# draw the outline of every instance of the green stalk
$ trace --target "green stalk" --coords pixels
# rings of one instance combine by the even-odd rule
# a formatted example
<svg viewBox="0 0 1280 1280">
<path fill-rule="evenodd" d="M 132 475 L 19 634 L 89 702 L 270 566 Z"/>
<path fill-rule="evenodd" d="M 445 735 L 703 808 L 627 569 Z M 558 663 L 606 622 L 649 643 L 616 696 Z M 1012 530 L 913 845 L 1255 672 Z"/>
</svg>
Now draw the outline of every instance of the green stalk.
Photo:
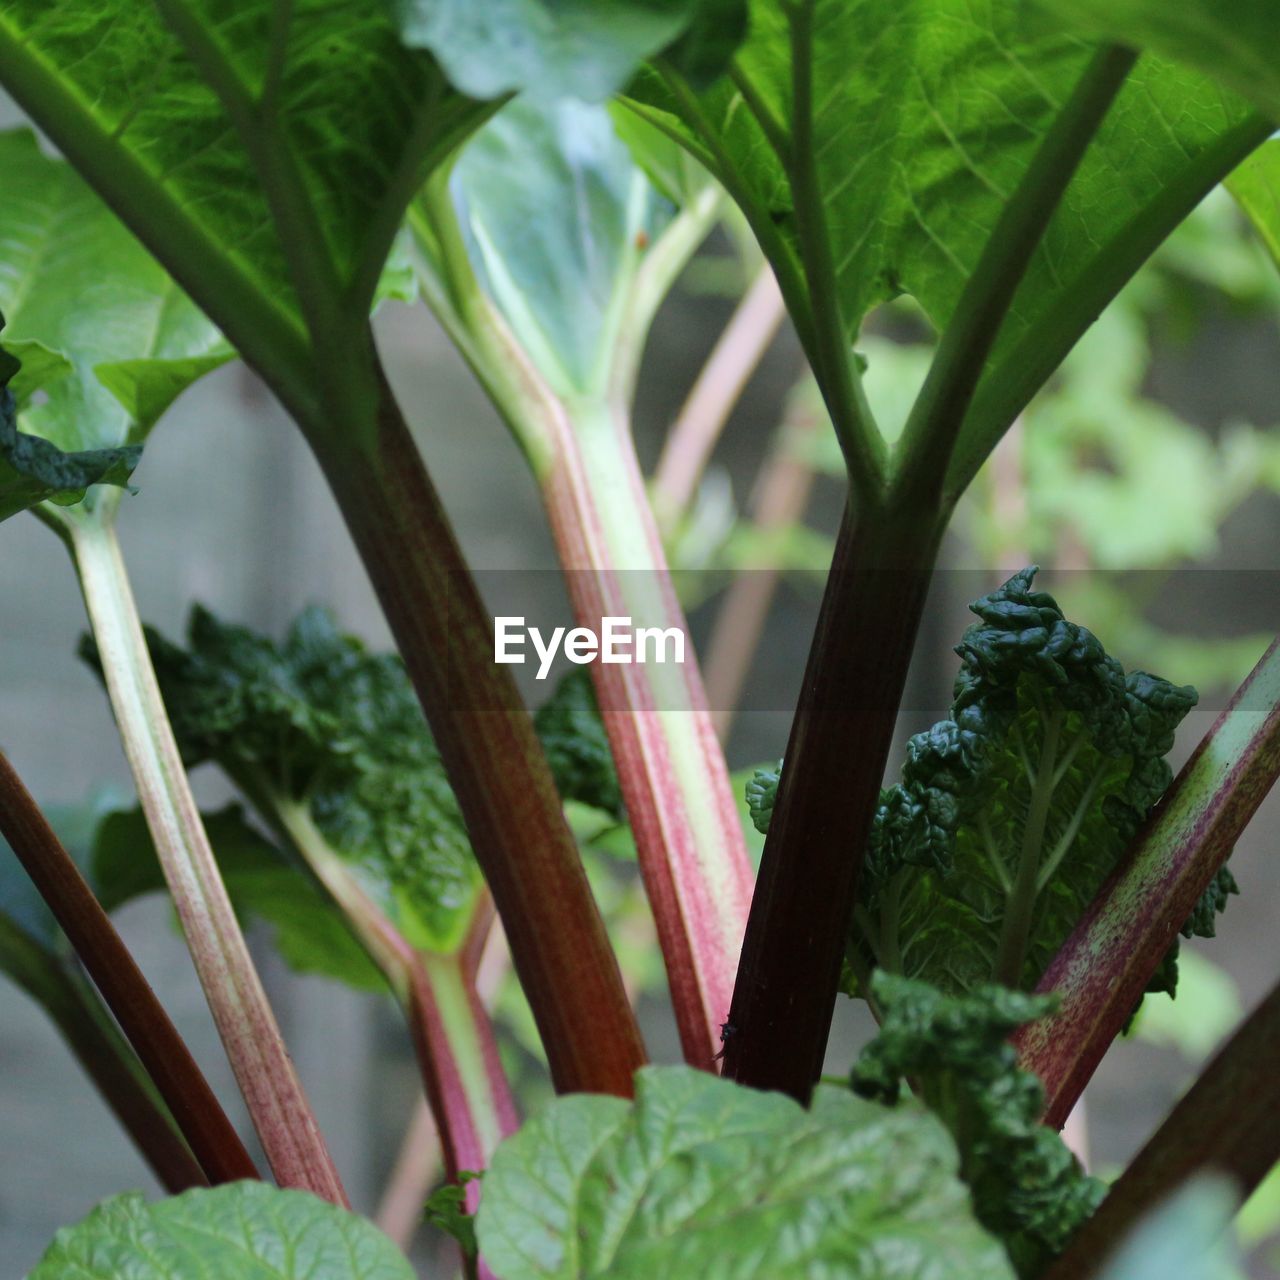
<svg viewBox="0 0 1280 1280">
<path fill-rule="evenodd" d="M 257 1177 L 258 1172 L 203 1074 L 72 857 L 68 854 L 6 758 L 0 752 L 0 829 L 112 1013 L 170 1112 L 210 1184 Z M 46 973 L 15 940 L 8 948 L 15 961 L 72 1011 L 75 1003 L 66 982 Z M 119 1092 L 127 1094 L 126 1082 L 119 1081 Z M 140 1110 L 140 1124 L 148 1118 Z"/>
<path fill-rule="evenodd" d="M 158 688 L 109 511 L 100 519 L 68 519 L 65 525 L 78 572 L 111 703 L 143 809 L 212 1014 L 272 1170 L 282 1186 L 304 1189 L 343 1206 L 346 1196 L 295 1071 L 238 924 L 200 818 Z"/>
<path fill-rule="evenodd" d="M 1053 712 L 1045 721 L 1040 754 L 1029 800 L 1018 864 L 1013 883 L 1006 897 L 1006 907 L 997 949 L 993 980 L 1008 987 L 1019 988 L 1035 906 L 1044 834 L 1054 794 L 1058 743 L 1063 721 L 1063 712 Z"/>
<path fill-rule="evenodd" d="M 1272 645 L 1188 761 L 1134 841 L 1123 863 L 1106 883 L 1046 971 L 1038 990 L 1059 995 L 1059 1007 L 1053 1014 L 1020 1030 L 1012 1039 L 1024 1066 L 1039 1075 L 1046 1089 L 1046 1123 L 1062 1125 L 1108 1047 L 1123 1028 L 1143 992 L 1193 908 L 1231 852 L 1239 836 L 1280 773 L 1280 643 Z"/>
<path fill-rule="evenodd" d="M 209 1179 L 194 1156 L 152 1082 L 88 982 L 0 916 L 0 965 L 44 1010 L 162 1185 L 173 1195 L 191 1187 L 209 1186 Z"/>
</svg>

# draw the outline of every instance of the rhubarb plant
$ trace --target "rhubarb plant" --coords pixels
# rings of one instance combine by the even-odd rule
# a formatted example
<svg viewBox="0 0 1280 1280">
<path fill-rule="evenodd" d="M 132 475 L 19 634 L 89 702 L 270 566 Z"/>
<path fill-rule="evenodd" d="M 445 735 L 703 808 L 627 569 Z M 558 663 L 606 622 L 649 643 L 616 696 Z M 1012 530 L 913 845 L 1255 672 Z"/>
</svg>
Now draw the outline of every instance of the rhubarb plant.
<svg viewBox="0 0 1280 1280">
<path fill-rule="evenodd" d="M 1259 55 L 1280 33 L 1266 5 L 1160 7 L 1145 3 L 777 0 L 611 0 L 597 4 L 152 0 L 15 0 L 0 7 L 0 81 L 65 160 L 22 133 L 0 136 L 0 309 L 0 518 L 32 508 L 70 547 L 91 619 L 90 656 L 109 694 L 142 809 L 104 822 L 85 876 L 6 762 L 0 762 L 0 828 L 61 933 L 0 880 L 0 959 L 56 1019 L 175 1199 L 117 1198 L 59 1236 L 32 1275 L 276 1274 L 339 1280 L 410 1274 L 391 1241 L 351 1212 L 248 955 L 238 917 L 265 916 L 295 964 L 392 991 L 408 1018 L 450 1183 L 429 1210 L 459 1240 L 466 1274 L 498 1280 L 709 1273 L 731 1277 L 1089 1276 L 1174 1183 L 1217 1168 L 1247 1193 L 1277 1160 L 1274 997 L 1264 1001 L 1105 1200 L 1054 1132 L 1147 988 L 1172 985 L 1171 945 L 1180 929 L 1209 934 L 1232 886 L 1225 859 L 1280 770 L 1274 647 L 1174 781 L 1165 759 L 1194 692 L 1120 665 L 1023 572 L 975 604 L 950 717 L 911 740 L 900 782 L 883 776 L 933 566 L 957 501 L 1020 414 L 1125 283 L 1208 191 L 1224 180 L 1273 248 L 1275 73 Z M 376 304 L 422 294 L 500 412 L 539 486 L 579 627 L 616 615 L 685 631 L 663 548 L 708 443 L 676 484 L 662 471 L 655 519 L 630 432 L 646 337 L 685 264 L 722 220 L 754 236 L 763 265 L 699 387 L 725 377 L 712 436 L 786 308 L 840 453 L 847 498 L 783 765 L 752 780 L 746 802 L 766 836 L 757 885 L 698 665 L 596 664 L 532 717 L 492 643 L 495 625 L 412 437 L 369 323 Z M 174 398 L 235 353 L 257 373 L 299 425 L 333 491 L 401 652 L 377 656 L 314 610 L 277 642 L 197 611 L 184 649 L 142 631 L 115 535 L 146 439 Z M 266 1186 L 115 932 L 106 910 L 166 883 L 276 1182 Z M 647 1068 L 637 1018 L 584 861 L 584 805 L 635 845 L 686 1066 Z M 480 991 L 491 898 L 558 1097 L 521 1126 Z M 875 420 L 862 338 L 872 311 L 906 294 L 938 340 L 900 425 Z M 818 1082 L 841 976 L 882 1021 L 846 1082 Z M 253 811 L 200 816 L 185 769 L 215 761 Z"/>
</svg>

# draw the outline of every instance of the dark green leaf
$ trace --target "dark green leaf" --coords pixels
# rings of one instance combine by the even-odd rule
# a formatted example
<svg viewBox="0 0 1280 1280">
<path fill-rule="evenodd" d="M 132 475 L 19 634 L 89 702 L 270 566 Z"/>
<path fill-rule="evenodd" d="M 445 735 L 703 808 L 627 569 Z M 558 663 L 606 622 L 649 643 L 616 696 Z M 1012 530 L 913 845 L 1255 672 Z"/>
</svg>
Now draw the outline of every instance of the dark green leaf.
<svg viewBox="0 0 1280 1280">
<path fill-rule="evenodd" d="M 466 1211 L 466 1183 L 478 1179 L 483 1175 L 470 1171 L 460 1173 L 459 1183 L 445 1183 L 429 1196 L 424 1207 L 424 1216 L 429 1223 L 458 1242 L 466 1259 L 475 1260 L 477 1253 L 477 1247 L 474 1215 Z"/>
<path fill-rule="evenodd" d="M 1066 620 L 1052 597 L 1031 587 L 1035 569 L 1027 569 L 970 607 L 982 620 L 969 628 L 957 650 L 962 660 L 951 717 L 909 740 L 901 783 L 883 793 L 860 885 L 854 947 L 869 962 L 932 982 L 947 992 L 969 991 L 994 978 L 1031 989 L 1172 777 L 1164 756 L 1172 746 L 1175 727 L 1196 700 L 1196 693 L 1142 672 L 1125 673 L 1091 632 Z"/>
<path fill-rule="evenodd" d="M 178 0 L 154 4 L 107 0 L 87 6 L 75 0 L 15 0 L 0 14 L 0 76 L 32 116 L 171 269 L 179 270 L 198 300 L 257 364 L 293 357 L 306 327 L 297 288 L 306 276 L 308 321 L 347 302 L 353 326 L 361 325 L 404 209 L 419 180 L 486 112 L 449 91 L 431 57 L 405 49 L 381 0 L 302 0 L 286 8 L 261 0 L 230 5 Z"/>
<path fill-rule="evenodd" d="M 148 640 L 184 758 L 190 765 L 215 760 L 272 822 L 272 797 L 306 804 L 322 834 L 411 944 L 447 952 L 461 943 L 481 882 L 455 797 L 400 658 L 369 653 L 359 640 L 339 632 L 329 614 L 316 608 L 302 613 L 279 644 L 246 628 L 225 624 L 199 607 L 192 612 L 186 652 L 152 634 Z"/>
<path fill-rule="evenodd" d="M 745 29 L 746 0 L 493 0 L 480 6 L 463 0 L 395 0 L 394 6 L 407 44 L 432 50 L 458 88 L 477 98 L 492 98 L 521 89 L 543 98 L 570 98 L 601 103 L 623 87 L 643 60 L 668 48 L 672 58 L 697 82 L 709 81 L 723 70 Z"/>
<path fill-rule="evenodd" d="M 625 821 L 625 814 L 620 786 L 589 671 L 580 667 L 563 677 L 550 699 L 536 712 L 535 725 L 561 796 L 567 801 L 575 801 L 610 815 L 617 822 Z"/>
<path fill-rule="evenodd" d="M 828 1280 L 920 1280 L 924 1276 L 1000 1279 L 1011 1275 L 1001 1249 L 973 1222 L 966 1192 L 957 1179 L 954 1147 L 936 1120 L 910 1108 L 887 1110 L 838 1089 L 819 1087 L 809 1112 L 785 1096 L 750 1090 L 707 1074 L 682 1068 L 645 1068 L 638 1074 L 635 1104 L 600 1096 L 561 1097 L 499 1148 L 487 1173 L 477 1224 L 481 1253 L 500 1280 L 572 1280 L 590 1277 L 630 1280 L 708 1275 L 723 1280 L 761 1280 L 820 1275 Z"/>
<path fill-rule="evenodd" d="M 1280 69 L 1273 54 L 1280 43 L 1280 11 L 1268 0 L 1235 0 L 1226 6 L 1210 0 L 1181 0 L 1172 4 L 1155 0 L 1037 0 L 1036 4 L 1072 33 L 1115 40 L 1139 48 L 1148 48 L 1199 69 L 1233 91 L 1247 97 L 1271 118 L 1280 118 Z"/>
<path fill-rule="evenodd" d="M 359 990 L 384 991 L 386 983 L 339 913 L 304 868 L 291 863 L 278 848 L 250 826 L 238 804 L 202 816 L 205 827 L 235 909 L 245 923 L 257 919 L 270 926 L 279 956 L 296 972 L 335 978 Z M 131 900 L 167 889 L 141 809 L 110 813 L 101 821 L 93 841 L 91 873 L 100 901 L 112 912 Z"/>
<path fill-rule="evenodd" d="M 970 1188 L 978 1220 L 1003 1240 L 1021 1275 L 1037 1275 L 1045 1262 L 1058 1253 L 1102 1199 L 1104 1184 L 1085 1176 L 1058 1134 L 1039 1122 L 1045 1096 L 1036 1076 L 1018 1067 L 1016 1053 L 1006 1040 L 1016 1028 L 1047 1013 L 1054 1002 L 991 985 L 964 996 L 947 996 L 925 983 L 879 972 L 871 987 L 883 1019 L 880 1034 L 863 1052 L 851 1075 L 854 1089 L 865 1096 L 896 1104 L 906 1080 L 943 1122 L 959 1144 L 962 1176 Z"/>
<path fill-rule="evenodd" d="M 412 1268 L 397 1247 L 366 1220 L 303 1192 L 278 1189 L 261 1182 L 238 1182 L 212 1189 L 198 1189 L 150 1205 L 136 1192 L 108 1200 L 76 1226 L 61 1231 L 28 1280 L 125 1280 L 189 1280 L 223 1278 L 239 1280 L 413 1280 Z"/>
</svg>

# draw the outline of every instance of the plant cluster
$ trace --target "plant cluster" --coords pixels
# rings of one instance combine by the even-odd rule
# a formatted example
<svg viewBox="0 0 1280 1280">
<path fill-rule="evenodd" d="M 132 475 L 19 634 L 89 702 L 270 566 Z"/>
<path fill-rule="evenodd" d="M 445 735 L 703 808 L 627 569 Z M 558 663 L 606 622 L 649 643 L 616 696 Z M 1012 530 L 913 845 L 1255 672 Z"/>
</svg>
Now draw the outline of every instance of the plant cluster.
<svg viewBox="0 0 1280 1280">
<path fill-rule="evenodd" d="M 1196 691 L 1121 665 L 1022 570 L 974 603 L 949 717 L 909 740 L 900 782 L 883 787 L 904 685 L 944 532 L 985 464 L 1041 412 L 1034 473 L 1074 467 L 1071 389 L 1095 385 L 1077 347 L 1139 269 L 1222 181 L 1272 255 L 1280 248 L 1280 72 L 1259 54 L 1280 42 L 1280 17 L 1267 5 L 1075 0 L 694 0 L 468 4 L 463 0 L 7 0 L 0 8 L 0 82 L 63 159 L 23 129 L 0 135 L 0 519 L 30 510 L 66 544 L 90 620 L 82 652 L 101 677 L 136 785 L 138 808 L 91 816 L 63 840 L 0 755 L 0 965 L 45 1007 L 171 1196 L 119 1196 L 58 1235 L 30 1279 L 273 1275 L 321 1280 L 398 1280 L 412 1271 L 392 1236 L 353 1212 L 243 937 L 244 919 L 265 918 L 288 962 L 394 998 L 413 1043 L 432 1124 L 410 1128 L 414 1158 L 435 1138 L 446 1186 L 413 1205 L 456 1240 L 465 1274 L 499 1280 L 964 1276 L 1135 1279 L 1174 1238 L 1187 1268 L 1223 1209 L 1220 1188 L 1190 1190 L 1192 1211 L 1136 1226 L 1169 1194 L 1211 1171 L 1250 1193 L 1280 1155 L 1277 994 L 1249 1017 L 1138 1159 L 1109 1189 L 1085 1175 L 1056 1132 L 1147 990 L 1173 990 L 1176 934 L 1209 934 L 1235 885 L 1225 861 L 1280 770 L 1280 650 L 1272 642 L 1175 780 L 1166 758 Z M 508 667 L 493 661 L 492 621 L 385 369 L 369 318 L 378 306 L 424 300 L 493 402 L 536 481 L 579 627 L 616 615 L 665 629 L 687 627 L 669 571 L 697 541 L 699 475 L 747 377 L 786 313 L 812 377 L 788 404 L 789 431 L 837 466 L 847 494 L 783 764 L 746 784 L 746 810 L 765 839 L 756 870 L 743 812 L 698 663 L 592 664 L 531 717 Z M 277 641 L 195 607 L 184 647 L 142 626 L 116 530 L 147 438 L 183 390 L 238 355 L 262 379 L 307 438 L 370 577 L 399 653 L 375 655 L 316 608 Z M 723 227 L 751 282 L 673 431 L 650 492 L 631 437 L 636 384 L 650 327 L 699 246 Z M 162 887 L 170 895 L 267 1166 L 260 1171 L 116 933 L 109 911 Z M 524 1122 L 495 1031 L 493 976 L 509 963 L 557 1098 Z M 933 340 L 896 422 L 868 392 L 889 355 L 867 328 L 905 306 Z M 634 1009 L 637 951 L 660 957 L 685 1065 L 651 1067 Z M 881 1027 L 845 1081 L 819 1080 L 840 987 L 867 1000 Z M 766 536 L 796 524 L 813 467 L 780 452 L 756 513 Z M 731 693 L 768 596 L 739 599 L 727 636 Z M 202 815 L 187 771 L 209 761 L 243 803 Z M 1249 487 L 1226 478 L 1203 507 L 1208 523 Z M 1260 443 L 1244 471 L 1259 485 L 1269 463 Z M 643 904 L 616 868 L 634 857 Z M 1132 407 L 1138 389 L 1120 379 L 1106 393 Z"/>
</svg>

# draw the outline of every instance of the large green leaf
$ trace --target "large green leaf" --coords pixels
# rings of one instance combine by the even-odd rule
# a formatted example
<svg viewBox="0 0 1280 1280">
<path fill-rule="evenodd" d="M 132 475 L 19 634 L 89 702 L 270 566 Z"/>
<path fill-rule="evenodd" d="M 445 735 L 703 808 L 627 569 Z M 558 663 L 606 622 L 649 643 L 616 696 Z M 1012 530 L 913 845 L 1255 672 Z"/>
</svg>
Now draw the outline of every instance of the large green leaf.
<svg viewBox="0 0 1280 1280">
<path fill-rule="evenodd" d="M 22 426 L 67 451 L 110 448 L 140 442 L 171 401 L 199 376 L 229 359 L 232 353 L 217 331 L 65 162 L 44 155 L 29 129 L 0 134 L 0 184 L 7 194 L 0 206 L 0 306 L 9 321 L 9 334 L 37 359 L 27 390 L 43 389 L 46 399 L 23 410 Z M 56 354 L 71 364 L 68 377 Z"/>
<path fill-rule="evenodd" d="M 739 200 L 778 270 L 804 337 L 812 344 L 812 317 L 830 297 L 850 339 L 869 308 L 901 292 L 915 295 L 937 328 L 945 327 L 1006 203 L 1093 53 L 1081 40 L 1027 26 L 1020 7 L 989 0 L 911 0 L 888 20 L 877 0 L 756 0 L 750 36 L 736 60 L 736 77 L 699 96 L 687 93 L 677 77 L 650 71 L 632 88 L 632 107 L 694 149 Z M 1008 422 L 1115 291 L 1180 217 L 1263 135 L 1244 104 L 1193 72 L 1144 57 L 1128 78 L 1048 228 L 1003 327 L 955 467 L 965 481 Z M 813 109 L 796 116 L 807 84 Z"/>
<path fill-rule="evenodd" d="M 162 1280 L 359 1280 L 413 1280 L 413 1270 L 399 1249 L 366 1220 L 305 1193 L 278 1189 L 261 1182 L 236 1182 L 213 1189 L 200 1189 L 151 1204 L 135 1192 L 104 1202 L 78 1225 L 62 1230 L 27 1280 Z"/>
<path fill-rule="evenodd" d="M 1200 69 L 1234 91 L 1250 99 L 1271 118 L 1280 120 L 1280 63 L 1274 53 L 1280 45 L 1280 9 L 1270 0 L 1232 0 L 1227 5 L 1210 0 L 1178 0 L 1177 4 L 1158 0 L 1034 0 L 1035 4 L 1058 19 L 1067 29 L 1151 49 Z"/>
<path fill-rule="evenodd" d="M 305 375 L 304 329 L 343 320 L 358 334 L 405 205 L 423 174 L 487 111 L 451 92 L 430 56 L 404 49 L 381 0 L 303 0 L 286 8 L 265 0 L 229 4 L 214 0 L 105 0 L 87 7 L 76 0 L 15 0 L 0 11 L 0 81 L 250 359 L 274 373 Z"/>
<path fill-rule="evenodd" d="M 395 0 L 394 6 L 407 44 L 431 49 L 459 89 L 481 99 L 523 89 L 539 97 L 571 98 L 600 103 L 623 87 L 643 60 L 663 50 L 697 80 L 713 78 L 724 66 L 745 29 L 745 0 L 495 0 L 480 5 L 464 0 Z"/>
<path fill-rule="evenodd" d="M 487 290 L 501 308 L 523 346 L 556 391 L 563 395 L 599 389 L 607 379 L 628 288 L 643 257 L 643 247 L 670 216 L 670 205 L 656 194 L 614 130 L 607 110 L 569 101 L 543 107 L 521 99 L 505 107 L 466 147 L 455 170 L 454 189 L 471 257 Z"/>
<path fill-rule="evenodd" d="M 571 1280 L 590 1277 L 630 1280 L 707 1275 L 723 1280 L 770 1280 L 801 1275 L 836 1280 L 914 1280 L 960 1276 L 999 1280 L 1013 1276 L 1002 1250 L 974 1221 L 950 1139 L 935 1119 L 913 1108 L 889 1110 L 834 1088 L 820 1087 L 808 1112 L 783 1095 L 757 1092 L 689 1068 L 646 1068 L 638 1074 L 635 1104 L 598 1096 L 562 1097 L 499 1148 L 487 1173 L 477 1222 L 481 1252 L 499 1280 Z"/>
</svg>

